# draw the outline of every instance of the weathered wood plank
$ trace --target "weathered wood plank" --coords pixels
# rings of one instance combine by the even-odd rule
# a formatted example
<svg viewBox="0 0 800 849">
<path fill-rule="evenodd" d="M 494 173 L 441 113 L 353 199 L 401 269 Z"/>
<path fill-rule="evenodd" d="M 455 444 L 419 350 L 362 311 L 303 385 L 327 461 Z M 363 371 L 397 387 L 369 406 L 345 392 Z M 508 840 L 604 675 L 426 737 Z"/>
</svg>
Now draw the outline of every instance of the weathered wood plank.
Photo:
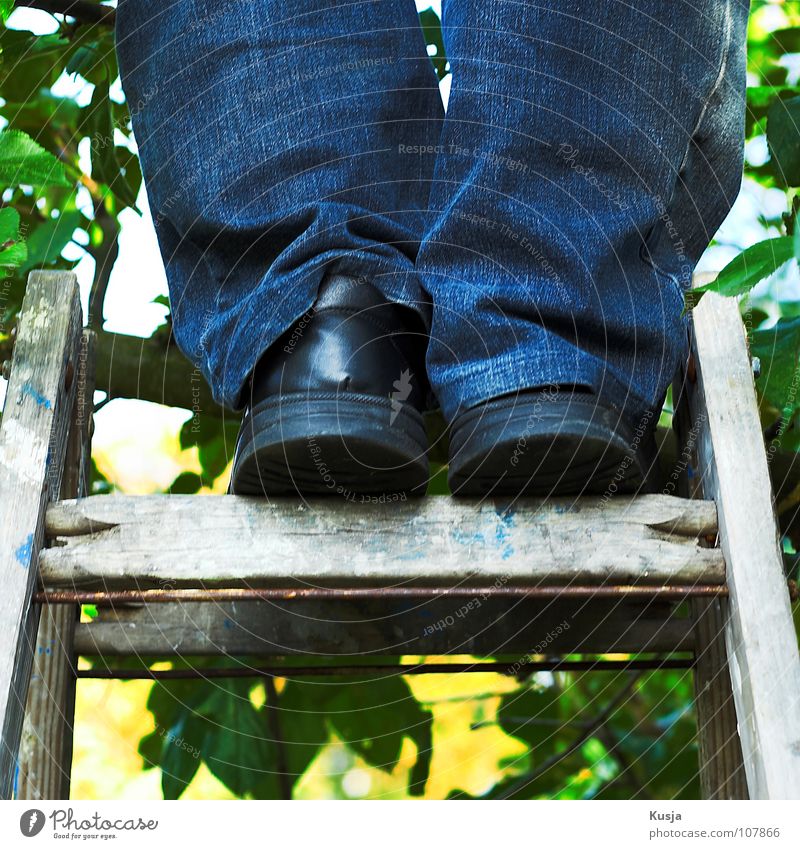
<svg viewBox="0 0 800 849">
<path fill-rule="evenodd" d="M 724 634 L 727 617 L 727 599 L 690 599 L 690 607 L 695 624 L 696 661 L 694 671 L 695 698 L 697 718 L 701 788 L 703 792 L 703 798 L 716 800 L 749 798 L 731 685 Z"/>
<path fill-rule="evenodd" d="M 465 585 L 564 583 L 723 583 L 724 565 L 720 551 L 698 546 L 697 536 L 716 532 L 716 515 L 713 503 L 693 503 L 669 496 L 650 495 L 632 499 L 526 502 L 505 510 L 500 503 L 472 503 L 441 497 L 387 504 L 354 504 L 333 499 L 302 503 L 292 499 L 270 501 L 230 496 L 196 496 L 96 497 L 51 505 L 47 515 L 47 532 L 54 544 L 41 555 L 42 580 L 46 587 L 183 587 L 205 585 L 283 586 L 308 584 L 333 586 L 419 584 Z"/>
<path fill-rule="evenodd" d="M 70 414 L 75 386 L 74 376 L 81 328 L 81 312 L 75 275 L 65 272 L 31 273 L 20 317 L 0 434 L 0 587 L 0 621 L 0 714 L 3 723 L 0 750 L 0 797 L 11 796 L 38 620 L 38 609 L 30 602 L 37 575 L 38 557 L 44 534 L 44 512 L 47 499 L 59 493 Z"/>
<path fill-rule="evenodd" d="M 697 444 L 704 497 L 716 500 L 719 514 L 721 546 L 726 559 L 729 600 L 725 638 L 750 798 L 800 799 L 800 658 L 784 575 L 766 458 L 745 336 L 736 301 L 708 293 L 694 311 L 694 352 L 698 379 L 689 400 L 697 427 Z"/>
<path fill-rule="evenodd" d="M 74 634 L 79 615 L 78 605 L 49 605 L 42 609 L 40 618 L 19 754 L 19 767 L 16 796 L 20 799 L 68 799 L 70 790 L 77 657 L 74 650 Z M 76 386 L 60 496 L 68 499 L 88 493 L 91 459 L 90 435 L 94 387 L 95 333 L 85 328 L 82 335 L 77 367 Z"/>
<path fill-rule="evenodd" d="M 727 608 L 727 599 L 691 598 L 689 602 L 690 617 L 694 624 L 695 649 L 694 684 L 694 699 L 697 722 L 698 750 L 700 781 L 703 799 L 748 799 L 748 794 L 724 636 Z M 687 372 L 684 368 L 672 389 L 675 402 L 674 427 L 678 437 L 681 462 L 674 465 L 680 494 L 702 499 L 702 479 L 695 473 L 700 467 L 697 451 L 697 428 L 692 416 L 688 399 L 689 388 Z M 698 415 L 705 421 L 705 411 L 698 411 Z"/>
<path fill-rule="evenodd" d="M 466 654 L 485 657 L 500 654 L 554 653 L 659 652 L 691 651 L 694 645 L 691 620 L 676 617 L 673 604 L 654 602 L 636 604 L 614 599 L 540 601 L 528 599 L 482 599 L 478 589 L 475 599 L 442 599 L 409 602 L 385 601 L 334 602 L 300 599 L 287 603 L 252 602 L 192 603 L 100 608 L 96 620 L 78 625 L 74 642 L 78 655 L 127 656 L 250 655 L 255 656 L 320 655 L 355 658 L 367 655 L 435 654 Z"/>
</svg>

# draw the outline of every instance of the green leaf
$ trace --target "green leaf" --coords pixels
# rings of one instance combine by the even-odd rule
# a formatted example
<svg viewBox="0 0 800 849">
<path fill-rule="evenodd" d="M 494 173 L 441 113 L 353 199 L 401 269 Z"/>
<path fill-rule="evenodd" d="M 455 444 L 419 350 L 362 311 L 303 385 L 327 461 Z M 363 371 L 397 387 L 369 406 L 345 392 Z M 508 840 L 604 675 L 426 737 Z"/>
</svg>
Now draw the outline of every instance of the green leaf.
<svg viewBox="0 0 800 849">
<path fill-rule="evenodd" d="M 7 268 L 15 268 L 24 263 L 27 255 L 27 247 L 20 235 L 19 228 L 20 219 L 17 211 L 10 207 L 0 208 L 0 267 Z"/>
<path fill-rule="evenodd" d="M 188 419 L 180 431 L 180 447 L 186 449 L 197 446 L 199 460 L 203 470 L 203 479 L 210 483 L 223 472 L 232 456 L 238 433 L 239 424 L 235 417 L 231 420 L 222 420 L 213 416 L 202 415 Z"/>
<path fill-rule="evenodd" d="M 559 729 L 557 722 L 560 717 L 558 696 L 549 691 L 529 689 L 524 691 L 512 693 L 504 697 L 497 715 L 499 725 L 508 734 L 524 741 L 535 753 L 542 746 L 552 742 Z"/>
<path fill-rule="evenodd" d="M 95 84 L 102 82 L 103 78 L 111 75 L 107 66 L 109 55 L 109 43 L 104 39 L 97 41 L 86 41 L 75 49 L 66 65 L 65 70 L 68 74 L 78 74 L 88 81 Z"/>
<path fill-rule="evenodd" d="M 421 711 L 424 718 L 420 721 L 407 729 L 407 734 L 415 742 L 417 750 L 417 757 L 409 777 L 408 790 L 411 796 L 419 796 L 424 794 L 426 784 L 430 774 L 430 769 L 433 753 L 433 741 L 432 737 L 433 721 L 432 714 L 426 711 Z"/>
<path fill-rule="evenodd" d="M 747 96 L 746 124 L 745 128 L 746 138 L 750 138 L 755 134 L 759 134 L 765 132 L 765 124 L 770 107 L 776 99 L 786 100 L 798 95 L 800 91 L 797 86 L 785 85 L 781 86 L 769 85 L 748 86 Z"/>
<path fill-rule="evenodd" d="M 586 741 L 581 748 L 581 752 L 584 758 L 588 763 L 593 772 L 603 781 L 609 781 L 616 775 L 619 770 L 618 765 L 601 741 L 593 737 Z"/>
<path fill-rule="evenodd" d="M 730 262 L 713 281 L 703 286 L 694 288 L 685 292 L 685 310 L 691 310 L 696 306 L 705 293 L 711 291 L 730 297 L 740 295 L 749 291 L 758 283 L 772 274 L 796 255 L 792 237 L 782 236 L 760 242 L 745 250 Z"/>
<path fill-rule="evenodd" d="M 268 729 L 265 710 L 255 710 L 249 698 L 250 681 L 246 679 L 222 679 L 213 683 L 211 691 L 197 708 L 197 715 L 203 718 L 205 731 L 201 744 L 202 757 L 212 773 L 238 796 L 252 795 L 253 789 L 271 778 L 277 779 L 277 761 L 274 742 Z"/>
<path fill-rule="evenodd" d="M 416 792 L 422 792 L 429 768 L 427 764 L 430 747 L 430 714 L 419 705 L 404 678 L 397 674 L 374 679 L 343 683 L 335 697 L 327 701 L 328 718 L 337 735 L 370 765 L 389 772 L 395 768 L 400 756 L 404 737 L 408 736 L 415 741 L 418 751 L 418 769 L 413 777 Z"/>
<path fill-rule="evenodd" d="M 789 319 L 780 319 L 774 327 L 753 332 L 751 338 L 751 353 L 761 360 L 761 374 L 757 382 L 760 394 L 773 407 L 788 417 L 800 406 L 800 387 L 798 387 L 798 363 L 800 359 L 800 317 Z"/>
<path fill-rule="evenodd" d="M 447 479 L 448 471 L 448 466 L 444 465 L 431 463 L 430 468 L 428 487 L 426 491 L 426 496 L 439 495 L 450 495 L 451 493 Z"/>
<path fill-rule="evenodd" d="M 419 13 L 419 18 L 426 44 L 435 48 L 435 53 L 430 57 L 439 81 L 447 75 L 447 61 L 440 19 L 432 8 L 428 8 Z"/>
<path fill-rule="evenodd" d="M 277 720 L 284 746 L 284 753 L 286 768 L 292 782 L 297 782 L 320 751 L 330 740 L 330 734 L 319 692 L 326 689 L 327 684 L 319 679 L 305 680 L 293 678 L 286 683 L 278 698 L 277 709 Z"/>
<path fill-rule="evenodd" d="M 794 256 L 796 260 L 800 263 L 800 227 L 796 220 L 794 223 L 793 248 Z"/>
<path fill-rule="evenodd" d="M 63 146 L 64 139 L 75 138 L 77 125 L 82 111 L 75 101 L 69 98 L 53 96 L 48 90 L 43 92 L 24 103 L 16 102 L 6 102 L 2 108 L 2 115 L 8 119 L 8 129 L 19 130 L 34 138 L 47 150 L 52 153 L 70 157 L 70 163 L 78 167 L 77 149 L 71 146 L 68 153 Z"/>
<path fill-rule="evenodd" d="M 30 32 L 7 29 L 0 29 L 0 51 L 2 58 L 0 65 L 0 96 L 8 101 L 25 102 L 37 97 L 42 89 L 46 89 L 53 85 L 61 73 L 66 53 L 70 48 L 70 41 L 58 34 L 37 36 Z"/>
<path fill-rule="evenodd" d="M 38 186 L 70 186 L 66 178 L 63 164 L 26 134 L 16 130 L 5 130 L 0 133 L 0 183 L 4 186 L 16 186 L 22 184 Z"/>
<path fill-rule="evenodd" d="M 28 255 L 27 260 L 19 271 L 26 274 L 30 269 L 51 263 L 59 258 L 65 247 L 70 241 L 75 230 L 82 224 L 83 217 L 78 210 L 64 212 L 56 218 L 39 224 L 27 239 Z"/>
<path fill-rule="evenodd" d="M 389 772 L 395 768 L 400 757 L 405 729 L 405 703 L 409 698 L 416 704 L 405 682 L 398 676 L 377 681 L 365 681 L 351 686 L 358 691 L 358 699 L 354 698 L 348 687 L 341 687 L 338 694 L 328 705 L 330 723 L 338 736 L 370 765 Z"/>
<path fill-rule="evenodd" d="M 154 683 L 148 696 L 147 709 L 152 713 L 155 725 L 155 730 L 141 739 L 138 750 L 144 761 L 144 768 L 146 769 L 160 765 L 164 732 L 177 723 L 182 712 L 189 709 L 189 703 L 197 697 L 199 682 L 188 680 L 172 680 Z"/>
<path fill-rule="evenodd" d="M 235 794 L 241 796 L 251 795 L 278 798 L 276 749 L 269 733 L 265 710 L 255 708 L 249 698 L 250 679 L 176 680 L 158 682 L 152 687 L 147 706 L 154 716 L 155 730 L 140 741 L 139 748 L 145 768 L 160 766 L 162 770 L 162 788 L 165 798 L 178 799 L 194 776 L 200 763 L 205 762 L 211 772 Z M 205 665 L 229 665 L 216 657 L 173 662 L 175 666 L 201 669 Z M 241 666 L 231 658 L 230 665 Z"/>
<path fill-rule="evenodd" d="M 769 107 L 767 119 L 767 139 L 771 155 L 771 165 L 776 178 L 782 186 L 800 186 L 800 95 L 789 99 L 776 98 Z"/>
<path fill-rule="evenodd" d="M 126 149 L 118 150 L 115 144 L 115 127 L 112 114 L 112 102 L 109 96 L 109 83 L 107 77 L 96 84 L 88 110 L 88 129 L 91 139 L 92 178 L 98 182 L 105 184 L 123 207 L 130 207 L 137 211 L 136 204 L 136 197 L 122 169 L 119 155 L 131 153 Z"/>
<path fill-rule="evenodd" d="M 24 242 L 18 242 L 18 243 L 0 247 L 0 267 L 7 268 L 17 268 L 25 262 L 27 255 L 27 248 Z"/>
<path fill-rule="evenodd" d="M 202 477 L 192 472 L 182 472 L 173 482 L 169 488 L 170 494 L 194 494 L 198 492 L 203 485 Z"/>
<path fill-rule="evenodd" d="M 432 714 L 418 704 L 403 676 L 394 675 L 357 681 L 337 677 L 318 679 L 292 679 L 285 687 L 279 698 L 279 712 L 282 734 L 287 750 L 287 762 L 292 765 L 290 771 L 295 778 L 308 766 L 319 748 L 327 743 L 329 736 L 326 729 L 328 724 L 339 738 L 370 765 L 385 771 L 394 770 L 400 756 L 404 737 L 410 738 L 417 747 L 417 759 L 409 777 L 409 792 L 413 795 L 422 795 L 429 775 L 432 752 Z"/>
<path fill-rule="evenodd" d="M 769 37 L 769 46 L 775 54 L 780 55 L 800 52 L 800 27 L 790 27 L 773 30 Z"/>
<path fill-rule="evenodd" d="M 129 190 L 129 196 L 136 199 L 142 184 L 142 176 L 139 157 L 127 148 L 119 146 L 116 149 L 120 167 Z"/>
<path fill-rule="evenodd" d="M 95 85 L 102 84 L 105 79 L 114 80 L 118 76 L 113 29 L 84 26 L 77 29 L 77 36 L 72 35 L 70 47 L 67 52 L 65 70 L 69 74 L 79 74 L 89 82 Z"/>
<path fill-rule="evenodd" d="M 194 777 L 200 765 L 200 755 L 206 725 L 188 713 L 181 713 L 174 724 L 163 733 L 160 762 L 162 773 L 162 791 L 165 799 L 170 800 L 178 799 Z"/>
<path fill-rule="evenodd" d="M 15 4 L 15 0 L 0 0 L 0 21 L 5 22 L 8 18 L 13 10 Z"/>
</svg>

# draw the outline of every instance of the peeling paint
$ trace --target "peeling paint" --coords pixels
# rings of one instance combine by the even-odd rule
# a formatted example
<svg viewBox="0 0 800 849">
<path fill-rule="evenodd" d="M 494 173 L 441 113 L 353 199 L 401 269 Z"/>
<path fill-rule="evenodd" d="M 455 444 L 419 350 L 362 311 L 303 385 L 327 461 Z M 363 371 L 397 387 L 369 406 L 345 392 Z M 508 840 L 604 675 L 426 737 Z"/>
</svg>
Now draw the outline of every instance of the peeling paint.
<svg viewBox="0 0 800 849">
<path fill-rule="evenodd" d="M 26 318 L 30 323 L 31 328 L 35 331 L 43 331 L 48 329 L 51 322 L 51 313 L 50 304 L 44 299 L 35 305 L 27 313 Z"/>
<path fill-rule="evenodd" d="M 509 537 L 509 533 L 515 524 L 514 516 L 513 512 L 509 511 L 498 515 L 499 520 L 496 527 L 495 536 L 497 545 L 501 550 L 501 556 L 504 561 L 510 558 L 514 555 L 514 547 L 510 544 Z"/>
<path fill-rule="evenodd" d="M 30 561 L 32 553 L 33 543 L 33 534 L 29 534 L 25 542 L 18 547 L 15 552 L 15 557 L 22 566 L 26 568 L 30 565 Z"/>
<path fill-rule="evenodd" d="M 457 527 L 452 530 L 451 535 L 454 541 L 462 545 L 469 546 L 476 544 L 485 545 L 485 539 L 482 533 L 465 534 L 460 528 Z"/>
<path fill-rule="evenodd" d="M 26 381 L 23 385 L 21 390 L 22 396 L 27 396 L 33 398 L 37 405 L 41 406 L 48 410 L 52 409 L 52 402 L 36 390 L 31 384 L 32 383 Z"/>
</svg>

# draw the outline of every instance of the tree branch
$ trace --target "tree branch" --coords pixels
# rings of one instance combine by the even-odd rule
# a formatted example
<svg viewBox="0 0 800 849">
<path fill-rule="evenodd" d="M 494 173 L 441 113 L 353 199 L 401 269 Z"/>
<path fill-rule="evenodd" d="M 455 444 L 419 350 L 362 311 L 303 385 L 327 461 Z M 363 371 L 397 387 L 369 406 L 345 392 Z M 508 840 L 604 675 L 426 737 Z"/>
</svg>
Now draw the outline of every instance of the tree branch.
<svg viewBox="0 0 800 849">
<path fill-rule="evenodd" d="M 585 728 L 565 750 L 556 753 L 544 761 L 533 770 L 521 776 L 508 787 L 504 791 L 498 798 L 507 799 L 512 797 L 523 790 L 530 784 L 577 750 L 603 727 L 613 714 L 629 696 L 635 685 L 642 675 L 641 671 L 630 674 L 626 683 L 598 716 L 588 724 Z"/>
<path fill-rule="evenodd" d="M 90 246 L 85 248 L 95 261 L 95 271 L 88 302 L 88 324 L 90 328 L 96 331 L 102 330 L 105 298 L 114 264 L 118 258 L 120 225 L 115 217 L 109 214 L 105 207 L 104 198 L 94 200 L 94 221 L 100 228 L 103 235 L 102 243 L 96 248 Z"/>
<path fill-rule="evenodd" d="M 85 0 L 24 0 L 17 3 L 17 7 L 25 7 L 38 9 L 53 14 L 59 14 L 71 17 L 83 24 L 99 24 L 111 27 L 115 26 L 115 9 L 108 6 L 96 5 Z"/>
<path fill-rule="evenodd" d="M 276 747 L 276 763 L 277 777 L 282 800 L 292 800 L 293 780 L 289 773 L 284 740 L 281 731 L 279 713 L 279 699 L 273 676 L 265 676 L 265 681 L 267 718 L 271 736 L 272 736 Z"/>
<path fill-rule="evenodd" d="M 215 417 L 230 416 L 214 400 L 210 390 L 199 370 L 173 345 L 165 345 L 156 340 L 102 331 L 98 333 L 96 387 L 110 398 L 135 398 L 190 410 Z"/>
</svg>

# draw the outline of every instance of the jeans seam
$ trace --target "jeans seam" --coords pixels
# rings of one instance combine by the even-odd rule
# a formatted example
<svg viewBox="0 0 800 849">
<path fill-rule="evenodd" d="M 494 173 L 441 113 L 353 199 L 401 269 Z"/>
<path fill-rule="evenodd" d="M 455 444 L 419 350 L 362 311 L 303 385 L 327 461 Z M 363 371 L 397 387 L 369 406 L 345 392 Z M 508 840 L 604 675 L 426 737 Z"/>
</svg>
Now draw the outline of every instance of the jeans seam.
<svg viewBox="0 0 800 849">
<path fill-rule="evenodd" d="M 731 0 L 726 0 L 724 13 L 725 19 L 725 38 L 721 52 L 719 69 L 716 79 L 704 101 L 700 114 L 690 136 L 690 141 L 678 172 L 680 174 L 687 163 L 691 148 L 691 142 L 697 135 L 705 119 L 710 103 L 724 81 L 727 73 L 732 42 L 733 22 L 731 11 Z"/>
<path fill-rule="evenodd" d="M 733 25 L 733 18 L 731 12 L 731 0 L 726 0 L 724 11 L 725 30 L 723 43 L 721 48 L 718 71 L 715 80 L 704 99 L 699 115 L 689 136 L 684 155 L 676 174 L 676 184 L 668 203 L 664 206 L 668 216 L 674 203 L 678 180 L 685 170 L 692 150 L 692 145 L 698 134 L 705 120 L 711 101 L 723 83 L 727 73 L 732 43 Z M 640 254 L 642 260 L 679 295 L 682 302 L 684 293 L 680 283 L 673 274 L 664 271 L 653 261 L 651 253 L 648 247 L 652 242 L 655 234 L 660 234 L 663 225 L 660 219 L 653 226 L 646 236 Z"/>
</svg>

